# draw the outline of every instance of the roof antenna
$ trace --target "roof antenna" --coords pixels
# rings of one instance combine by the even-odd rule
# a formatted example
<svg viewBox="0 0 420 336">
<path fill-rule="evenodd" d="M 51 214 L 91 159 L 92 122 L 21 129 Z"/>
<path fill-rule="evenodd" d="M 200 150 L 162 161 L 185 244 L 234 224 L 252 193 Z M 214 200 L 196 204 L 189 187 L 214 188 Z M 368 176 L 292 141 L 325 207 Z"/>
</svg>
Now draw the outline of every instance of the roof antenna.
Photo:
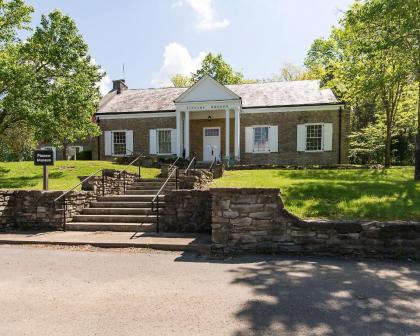
<svg viewBox="0 0 420 336">
<path fill-rule="evenodd" d="M 123 74 L 123 78 L 125 81 L 125 64 L 123 63 L 122 68 Z"/>
</svg>

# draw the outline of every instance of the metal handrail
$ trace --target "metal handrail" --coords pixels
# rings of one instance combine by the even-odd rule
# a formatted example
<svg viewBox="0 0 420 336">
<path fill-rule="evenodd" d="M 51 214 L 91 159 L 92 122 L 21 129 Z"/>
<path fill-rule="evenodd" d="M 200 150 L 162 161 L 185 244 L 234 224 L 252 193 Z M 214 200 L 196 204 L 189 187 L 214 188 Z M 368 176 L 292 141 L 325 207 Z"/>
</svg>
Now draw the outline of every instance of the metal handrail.
<svg viewBox="0 0 420 336">
<path fill-rule="evenodd" d="M 188 175 L 188 173 L 193 163 L 194 163 L 194 167 L 195 167 L 196 159 L 197 158 L 193 157 L 190 162 L 185 171 L 185 174 Z"/>
<path fill-rule="evenodd" d="M 178 189 L 178 186 L 179 168 L 174 164 L 178 161 L 179 157 L 169 166 L 172 167 L 168 172 L 168 176 L 166 180 L 165 181 L 152 200 L 152 212 L 156 212 L 157 217 L 156 218 L 156 233 L 159 233 L 159 197 L 161 193 L 164 189 L 169 181 L 175 172 L 175 181 L 176 189 Z M 155 208 L 155 201 L 156 203 L 156 211 Z"/>
<path fill-rule="evenodd" d="M 175 165 L 180 158 L 181 157 L 177 157 L 175 161 L 171 164 L 169 166 L 168 170 L 171 170 Z"/>
<path fill-rule="evenodd" d="M 128 168 L 138 161 L 143 155 L 143 153 L 142 153 L 138 156 L 122 170 L 120 170 L 118 174 L 118 179 L 120 180 L 121 178 L 122 173 L 123 175 L 123 191 L 125 194 L 126 190 L 126 176 Z M 138 177 L 140 180 L 141 174 L 141 166 L 139 162 L 138 169 Z"/>
<path fill-rule="evenodd" d="M 212 172 L 214 164 L 215 164 L 217 159 L 215 156 L 210 166 L 209 171 L 210 172 Z"/>
<path fill-rule="evenodd" d="M 79 186 L 91 178 L 98 174 L 98 173 L 103 171 L 103 169 L 99 169 L 80 182 L 70 189 L 69 189 L 66 191 L 61 195 L 55 199 L 54 198 L 54 203 L 58 201 L 60 199 L 64 197 L 69 193 L 74 190 Z"/>
</svg>

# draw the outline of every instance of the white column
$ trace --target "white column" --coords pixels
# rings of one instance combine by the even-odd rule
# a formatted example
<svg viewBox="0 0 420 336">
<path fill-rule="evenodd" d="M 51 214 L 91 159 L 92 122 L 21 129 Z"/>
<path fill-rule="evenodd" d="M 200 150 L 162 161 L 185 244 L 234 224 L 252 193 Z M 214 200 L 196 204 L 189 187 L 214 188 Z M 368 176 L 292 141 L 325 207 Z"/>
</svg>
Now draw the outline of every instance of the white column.
<svg viewBox="0 0 420 336">
<path fill-rule="evenodd" d="M 230 110 L 228 109 L 227 108 L 225 112 L 226 116 L 225 133 L 226 138 L 225 139 L 225 157 L 228 161 L 229 160 L 230 154 Z"/>
<path fill-rule="evenodd" d="M 182 154 L 181 133 L 181 111 L 177 110 L 176 111 L 176 131 L 177 129 L 176 138 L 177 143 L 176 145 L 177 151 L 177 155 L 179 158 Z"/>
<path fill-rule="evenodd" d="M 189 111 L 186 111 L 185 113 L 184 136 L 184 141 L 185 153 L 185 157 L 188 158 L 190 157 L 190 126 Z"/>
<path fill-rule="evenodd" d="M 235 125 L 234 144 L 234 153 L 235 159 L 236 161 L 240 161 L 240 108 L 235 108 L 235 120 L 234 118 Z"/>
</svg>

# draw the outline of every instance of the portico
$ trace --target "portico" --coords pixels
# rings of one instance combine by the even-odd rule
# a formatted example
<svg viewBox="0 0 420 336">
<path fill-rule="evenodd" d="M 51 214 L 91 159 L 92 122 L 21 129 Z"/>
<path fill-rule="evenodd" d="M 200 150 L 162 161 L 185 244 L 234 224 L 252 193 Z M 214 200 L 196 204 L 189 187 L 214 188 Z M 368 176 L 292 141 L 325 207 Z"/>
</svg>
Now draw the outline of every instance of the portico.
<svg viewBox="0 0 420 336">
<path fill-rule="evenodd" d="M 175 100 L 176 112 L 176 131 L 177 155 L 180 157 L 191 158 L 194 154 L 198 160 L 207 161 L 211 161 L 215 158 L 218 160 L 229 160 L 234 159 L 237 163 L 240 159 L 240 129 L 241 99 L 234 93 L 211 78 L 206 76 L 199 81 Z M 203 135 L 191 137 L 192 132 Z M 192 137 L 195 142 L 199 141 L 201 143 L 191 143 Z M 231 132 L 233 127 L 233 142 Z"/>
</svg>

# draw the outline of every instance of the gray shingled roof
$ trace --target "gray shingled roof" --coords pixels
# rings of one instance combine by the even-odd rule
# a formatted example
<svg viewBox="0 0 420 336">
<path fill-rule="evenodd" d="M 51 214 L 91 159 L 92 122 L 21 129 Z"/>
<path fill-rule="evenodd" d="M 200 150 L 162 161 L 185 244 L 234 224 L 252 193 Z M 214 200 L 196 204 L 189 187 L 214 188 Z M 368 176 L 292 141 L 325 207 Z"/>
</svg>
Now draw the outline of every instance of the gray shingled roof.
<svg viewBox="0 0 420 336">
<path fill-rule="evenodd" d="M 318 80 L 306 80 L 304 81 L 278 82 L 234 85 L 225 86 L 242 98 L 242 108 L 280 106 L 307 105 L 334 104 L 338 102 L 331 89 L 320 89 Z M 174 100 L 184 92 L 188 88 L 160 88 L 156 89 L 131 89 L 125 90 L 118 94 L 114 91 L 107 94 L 102 100 L 98 113 L 165 111 L 175 111 L 175 107 Z"/>
</svg>

